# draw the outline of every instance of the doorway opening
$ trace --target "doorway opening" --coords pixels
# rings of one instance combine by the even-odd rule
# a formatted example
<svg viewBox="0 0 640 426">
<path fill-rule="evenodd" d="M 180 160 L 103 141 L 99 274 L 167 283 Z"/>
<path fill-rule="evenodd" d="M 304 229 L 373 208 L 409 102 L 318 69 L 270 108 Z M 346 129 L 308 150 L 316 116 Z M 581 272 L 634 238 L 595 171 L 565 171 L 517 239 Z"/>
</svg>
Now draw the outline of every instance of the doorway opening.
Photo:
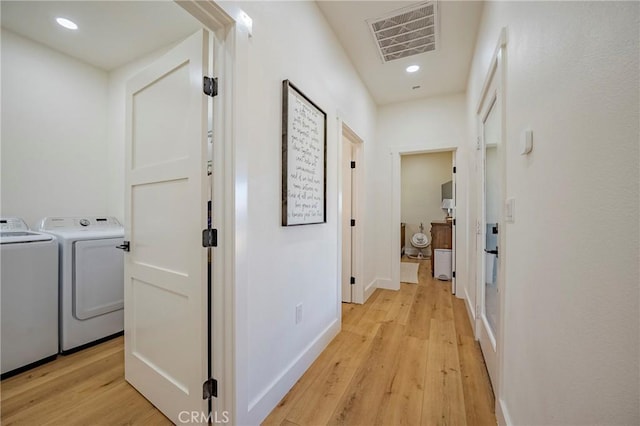
<svg viewBox="0 0 640 426">
<path fill-rule="evenodd" d="M 453 152 L 449 151 L 401 155 L 401 257 L 405 260 L 409 258 L 430 264 L 431 277 L 446 281 L 452 280 L 453 275 L 453 214 L 455 199 L 453 164 Z M 404 261 L 401 265 L 401 280 L 405 281 L 412 278 L 404 273 Z"/>
<path fill-rule="evenodd" d="M 453 147 L 433 150 L 407 149 L 392 152 L 393 183 L 392 228 L 391 234 L 393 242 L 391 256 L 392 288 L 399 289 L 401 280 L 410 278 L 407 274 L 411 275 L 408 265 L 403 265 L 403 257 L 407 263 L 421 262 L 427 264 L 432 275 L 445 281 L 451 281 L 451 292 L 455 294 L 456 240 L 456 160 L 457 150 Z M 403 279 L 403 268 L 406 275 Z"/>
<path fill-rule="evenodd" d="M 217 319 L 230 316 L 232 305 L 225 302 L 232 296 L 221 287 L 228 262 L 219 249 L 212 252 L 213 267 L 207 268 L 207 249 L 203 248 L 201 233 L 207 226 L 207 201 L 211 201 L 212 225 L 222 231 L 219 239 L 229 241 L 229 231 L 223 228 L 224 217 L 229 217 L 223 206 L 229 194 L 224 185 L 231 152 L 221 147 L 230 144 L 229 120 L 223 120 L 222 110 L 231 111 L 231 98 L 226 97 L 232 76 L 219 79 L 222 93 L 210 104 L 217 114 L 207 129 L 213 129 L 210 144 L 206 140 L 207 124 L 197 131 L 205 130 L 195 168 L 179 164 L 164 177 L 156 173 L 153 178 L 176 189 L 186 180 L 179 177 L 184 168 L 207 175 L 207 160 L 212 158 L 212 180 L 204 184 L 195 204 L 166 203 L 167 199 L 150 194 L 161 185 L 138 185 L 137 195 L 146 199 L 146 212 L 128 219 L 125 204 L 125 127 L 126 93 L 128 82 L 165 57 L 191 35 L 207 26 L 213 31 L 204 43 L 217 59 L 209 64 L 209 75 L 221 77 L 231 68 L 231 47 L 223 44 L 233 24 L 213 3 L 163 2 L 52 2 L 2 2 L 3 64 L 3 85 L 19 87 L 21 95 L 6 99 L 3 90 L 3 113 L 8 110 L 21 113 L 17 121 L 26 133 L 32 130 L 25 123 L 39 123 L 31 135 L 17 135 L 14 142 L 3 137 L 3 146 L 18 142 L 31 157 L 38 152 L 48 165 L 47 171 L 38 170 L 42 163 L 13 158 L 13 162 L 23 165 L 23 173 L 12 176 L 12 185 L 36 186 L 50 192 L 52 185 L 61 186 L 60 197 L 33 195 L 39 199 L 38 208 L 24 213 L 30 222 L 53 213 L 65 216 L 95 214 L 115 217 L 130 229 L 132 221 L 145 226 L 147 239 L 159 242 L 153 247 L 138 248 L 140 253 L 159 255 L 174 266 L 184 255 L 171 244 L 177 239 L 185 239 L 185 218 L 179 213 L 200 208 L 202 227 L 188 234 L 189 246 L 199 250 L 197 258 L 202 264 L 201 297 L 213 303 L 213 311 L 197 317 L 188 310 L 189 319 L 213 330 L 215 342 L 191 348 L 204 354 L 203 374 L 192 382 L 197 384 L 189 394 L 202 407 L 203 381 L 213 375 L 220 380 L 219 398 L 214 402 L 223 409 L 232 406 L 230 365 L 229 321 Z M 135 146 L 139 169 L 165 162 L 162 153 L 178 158 L 183 154 L 177 144 L 170 146 L 166 141 L 181 131 L 168 120 L 153 120 L 145 128 L 135 129 L 149 136 L 147 146 Z M 176 327 L 176 313 L 163 304 L 171 290 L 170 286 L 155 285 L 160 289 L 156 298 L 145 298 L 155 279 L 147 277 L 134 296 L 147 302 L 146 308 L 133 312 L 148 332 L 152 317 L 159 318 L 166 328 Z M 158 99 L 170 92 L 184 101 L 186 87 L 194 83 L 202 97 L 202 79 L 179 78 L 188 74 L 183 62 L 168 70 L 172 80 L 145 99 L 140 95 L 136 107 L 166 108 L 171 105 Z M 172 364 L 161 372 L 166 376 L 178 376 L 188 367 L 176 366 L 176 351 L 184 351 L 185 346 L 139 345 L 135 349 L 138 355 L 147 351 L 146 364 Z M 75 19 L 81 34 L 71 39 L 53 24 L 37 21 L 61 14 Z M 37 416 L 48 412 L 33 404 L 31 423 L 38 423 Z M 121 374 L 107 384 L 125 388 Z M 175 422 L 176 418 L 156 400 L 148 398 Z M 47 80 L 31 76 L 47 68 Z M 211 270 L 210 292 L 207 298 L 207 269 Z M 122 339 L 108 343 L 121 345 L 108 350 L 121 350 Z M 7 53 L 20 60 L 4 60 Z M 194 332 L 192 327 L 184 326 L 185 334 Z M 182 392 L 187 386 L 183 383 L 176 383 Z M 64 358 L 63 363 L 67 365 L 74 359 Z M 11 73 L 5 73 L 6 68 L 11 62 Z M 176 266 L 177 276 L 185 273 Z M 131 251 L 136 252 L 134 237 Z M 127 386 L 136 397 L 141 396 Z"/>
</svg>

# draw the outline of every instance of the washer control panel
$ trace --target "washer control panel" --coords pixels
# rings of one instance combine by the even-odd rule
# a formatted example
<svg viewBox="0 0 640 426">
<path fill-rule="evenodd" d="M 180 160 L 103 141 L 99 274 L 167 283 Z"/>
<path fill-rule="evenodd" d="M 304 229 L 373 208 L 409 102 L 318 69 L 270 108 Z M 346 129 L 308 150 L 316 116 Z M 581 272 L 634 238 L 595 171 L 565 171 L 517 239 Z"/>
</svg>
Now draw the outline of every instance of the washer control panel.
<svg viewBox="0 0 640 426">
<path fill-rule="evenodd" d="M 94 229 L 92 230 L 106 229 L 121 228 L 122 226 L 118 220 L 114 217 L 84 216 L 86 217 L 45 217 L 39 224 L 38 229 L 43 230 L 70 229 L 70 230 L 77 229 Z"/>
<path fill-rule="evenodd" d="M 0 232 L 18 232 L 29 231 L 29 227 L 27 225 L 22 219 L 15 217 L 8 218 L 0 218 Z"/>
</svg>

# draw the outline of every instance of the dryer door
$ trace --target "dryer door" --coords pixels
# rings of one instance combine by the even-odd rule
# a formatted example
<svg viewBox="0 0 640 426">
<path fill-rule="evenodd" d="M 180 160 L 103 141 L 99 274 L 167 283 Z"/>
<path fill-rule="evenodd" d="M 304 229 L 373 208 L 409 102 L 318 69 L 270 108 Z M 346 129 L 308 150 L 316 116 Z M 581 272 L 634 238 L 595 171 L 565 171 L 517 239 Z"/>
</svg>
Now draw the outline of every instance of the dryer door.
<svg viewBox="0 0 640 426">
<path fill-rule="evenodd" d="M 105 239 L 78 241 L 74 243 L 73 315 L 79 320 L 84 320 L 114 311 L 123 309 L 124 303 L 123 258 L 123 252 L 114 248 L 123 243 L 123 238 L 109 238 Z"/>
</svg>

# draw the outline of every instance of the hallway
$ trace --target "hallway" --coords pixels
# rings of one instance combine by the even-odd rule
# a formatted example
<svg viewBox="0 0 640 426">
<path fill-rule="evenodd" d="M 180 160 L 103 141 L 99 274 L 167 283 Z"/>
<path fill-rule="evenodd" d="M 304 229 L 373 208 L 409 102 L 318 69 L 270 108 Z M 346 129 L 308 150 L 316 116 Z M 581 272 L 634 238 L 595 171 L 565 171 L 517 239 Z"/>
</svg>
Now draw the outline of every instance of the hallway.
<svg viewBox="0 0 640 426">
<path fill-rule="evenodd" d="M 479 345 L 474 339 L 464 302 L 450 294 L 451 283 L 434 280 L 430 275 L 429 261 L 422 261 L 419 270 L 419 285 L 402 283 L 400 292 L 377 289 L 365 305 L 343 304 L 342 330 L 265 420 L 263 425 L 309 425 L 332 424 L 359 425 L 436 425 L 440 424 L 471 425 L 485 425 L 496 424 L 493 395 Z"/>
</svg>

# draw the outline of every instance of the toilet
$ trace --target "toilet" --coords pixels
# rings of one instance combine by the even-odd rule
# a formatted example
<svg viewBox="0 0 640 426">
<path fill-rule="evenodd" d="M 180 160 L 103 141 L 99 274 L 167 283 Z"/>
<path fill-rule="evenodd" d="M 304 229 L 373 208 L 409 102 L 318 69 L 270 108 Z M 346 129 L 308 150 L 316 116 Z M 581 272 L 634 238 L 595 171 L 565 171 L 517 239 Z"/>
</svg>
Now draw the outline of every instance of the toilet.
<svg viewBox="0 0 640 426">
<path fill-rule="evenodd" d="M 419 259 L 424 259 L 426 258 L 423 253 L 422 250 L 428 247 L 430 243 L 428 236 L 424 232 L 424 228 L 422 222 L 419 228 L 419 232 L 415 233 L 411 238 L 411 243 L 413 247 L 417 249 L 418 252 L 417 255 L 409 255 L 410 258 Z"/>
</svg>

